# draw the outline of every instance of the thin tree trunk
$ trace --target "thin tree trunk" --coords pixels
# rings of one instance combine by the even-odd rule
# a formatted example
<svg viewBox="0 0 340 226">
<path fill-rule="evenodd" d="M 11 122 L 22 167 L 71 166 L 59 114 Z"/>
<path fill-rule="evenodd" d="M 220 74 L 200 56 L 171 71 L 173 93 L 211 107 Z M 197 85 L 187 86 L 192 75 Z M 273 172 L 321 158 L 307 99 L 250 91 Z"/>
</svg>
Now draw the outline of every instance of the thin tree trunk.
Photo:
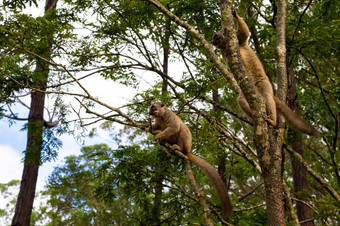
<svg viewBox="0 0 340 226">
<path fill-rule="evenodd" d="M 28 136 L 23 173 L 18 197 L 16 205 L 15 214 L 13 218 L 12 225 L 30 225 L 30 218 L 33 206 L 34 199 L 39 166 L 40 166 L 40 159 L 42 143 L 43 129 L 43 123 L 44 101 L 45 94 L 42 92 L 34 91 L 31 95 L 31 102 L 28 123 Z M 40 90 L 45 90 L 46 83 L 41 81 L 36 87 Z M 38 63 L 35 73 L 40 74 L 45 68 Z"/>
<path fill-rule="evenodd" d="M 211 226 L 215 225 L 214 224 L 212 213 L 207 202 L 206 201 L 204 193 L 200 190 L 195 179 L 194 175 L 192 171 L 191 162 L 188 158 L 183 158 L 185 163 L 186 169 L 186 171 L 191 187 L 198 198 L 200 204 L 204 214 L 205 220 L 206 225 Z"/>
<path fill-rule="evenodd" d="M 255 25 L 251 25 L 253 26 L 248 26 L 251 34 L 251 39 L 253 40 L 255 49 L 257 54 L 261 61 L 262 62 L 263 62 L 262 53 L 261 46 L 260 48 L 260 43 L 257 31 L 255 27 Z M 254 14 L 252 7 L 249 7 L 247 11 L 248 13 L 249 18 L 251 18 L 255 15 Z"/>
<path fill-rule="evenodd" d="M 12 226 L 21 226 L 30 225 L 30 219 L 33 206 L 33 204 L 35 193 L 36 183 L 38 175 L 38 169 L 39 167 L 33 164 L 25 164 L 21 182 L 20 189 L 16 205 L 15 214 L 12 221 Z"/>
<path fill-rule="evenodd" d="M 43 134 L 43 122 L 44 104 L 46 85 L 47 87 L 48 64 L 40 59 L 37 59 L 37 63 L 33 78 L 34 86 L 43 92 L 33 91 L 31 95 L 31 101 L 28 122 L 28 136 L 23 173 L 14 216 L 12 220 L 12 226 L 26 226 L 30 225 L 30 221 L 34 199 L 39 167 L 41 163 L 41 153 Z M 46 0 L 45 9 L 45 13 L 56 7 L 56 0 Z M 42 53 L 45 57 L 50 55 L 48 46 L 45 53 Z"/>
<path fill-rule="evenodd" d="M 304 167 L 297 161 L 293 155 L 290 154 L 293 173 L 293 178 L 295 195 L 297 199 L 302 200 L 307 202 L 308 198 L 308 188 L 307 173 Z M 291 65 L 289 69 L 290 81 L 290 85 L 288 103 L 289 107 L 296 113 L 299 114 L 297 97 L 297 93 L 295 79 L 294 75 L 293 66 Z M 313 221 L 306 221 L 313 218 L 312 209 L 307 205 L 300 201 L 296 201 L 296 206 L 298 218 L 300 222 L 305 221 L 307 222 L 300 224 L 303 226 L 310 226 L 314 225 Z M 289 129 L 288 134 L 288 138 L 290 145 L 294 151 L 298 153 L 303 157 L 304 153 L 302 142 L 302 138 L 301 133 L 297 132 L 292 129 Z"/>
<path fill-rule="evenodd" d="M 164 58 L 163 61 L 163 72 L 166 74 L 168 74 L 168 64 L 169 50 L 169 46 L 163 48 L 164 53 L 163 54 Z M 163 77 L 162 90 L 162 94 L 166 96 L 168 89 L 167 91 L 168 87 L 168 82 L 167 78 Z"/>
<path fill-rule="evenodd" d="M 212 99 L 215 103 L 219 104 L 220 103 L 219 92 L 218 94 L 218 89 L 216 89 L 213 87 L 212 95 Z M 217 71 L 216 68 L 213 68 L 211 71 L 211 73 L 214 75 L 219 73 Z M 214 112 L 219 113 L 219 111 L 220 111 L 218 107 L 214 105 L 213 108 Z M 212 78 L 215 76 L 211 76 L 211 80 L 210 78 L 211 83 L 213 83 L 217 80 Z"/>
<path fill-rule="evenodd" d="M 269 171 L 263 168 L 263 172 L 266 189 L 267 212 L 268 220 L 268 225 L 285 225 L 285 220 L 284 209 L 282 179 L 281 171 L 282 159 L 282 146 L 284 138 L 284 118 L 282 115 L 278 115 L 276 126 L 270 130 L 270 142 L 269 155 L 271 159 Z M 277 68 L 277 82 L 278 84 L 277 97 L 283 101 L 285 101 L 286 97 L 288 83 L 286 65 L 286 42 L 285 37 L 286 21 L 286 4 L 285 0 L 277 0 L 278 8 L 278 12 L 276 24 L 276 46 Z"/>
<path fill-rule="evenodd" d="M 160 225 L 161 221 L 160 219 L 162 202 L 161 203 L 162 197 L 162 192 L 163 188 L 162 184 L 164 176 L 163 177 L 162 171 L 161 173 L 159 169 L 158 172 L 156 172 L 156 184 L 154 188 L 155 195 L 154 200 L 153 217 L 153 223 L 156 225 Z M 156 171 L 157 170 L 158 167 L 156 167 Z"/>
<path fill-rule="evenodd" d="M 171 20 L 169 19 L 167 19 L 165 31 L 164 41 L 163 54 L 163 72 L 164 74 L 168 74 L 168 70 L 169 52 L 169 45 L 170 32 Z M 162 95 L 165 96 L 167 95 L 168 87 L 168 82 L 166 78 L 164 77 L 163 76 L 162 91 Z"/>
<path fill-rule="evenodd" d="M 226 169 L 225 158 L 225 154 L 223 153 L 218 153 L 218 170 L 217 168 L 218 173 L 227 189 L 228 189 L 227 185 L 227 181 L 225 177 Z M 218 89 L 213 88 L 212 95 L 212 99 L 215 103 L 219 104 L 220 103 L 219 92 L 218 94 Z M 213 107 L 214 112 L 218 114 L 218 118 L 220 114 L 219 115 L 220 110 L 215 104 Z M 217 72 L 215 68 L 213 68 L 211 72 L 213 74 L 217 74 Z M 215 82 L 215 81 L 212 77 L 211 79 L 211 83 Z"/>
<path fill-rule="evenodd" d="M 161 209 L 161 205 L 163 185 L 162 185 L 164 178 L 164 177 L 163 173 L 159 170 L 158 171 L 156 166 L 156 184 L 154 188 L 155 195 L 154 202 L 154 206 L 153 219 L 155 224 L 157 225 L 161 223 L 160 219 Z M 169 47 L 170 29 L 171 21 L 169 18 L 166 23 L 166 27 L 164 30 L 165 32 L 164 37 L 163 58 L 163 73 L 167 75 L 168 75 L 168 67 L 169 55 L 170 51 Z M 162 94 L 163 98 L 166 98 L 168 94 L 168 82 L 167 78 L 163 77 L 162 90 Z"/>
</svg>

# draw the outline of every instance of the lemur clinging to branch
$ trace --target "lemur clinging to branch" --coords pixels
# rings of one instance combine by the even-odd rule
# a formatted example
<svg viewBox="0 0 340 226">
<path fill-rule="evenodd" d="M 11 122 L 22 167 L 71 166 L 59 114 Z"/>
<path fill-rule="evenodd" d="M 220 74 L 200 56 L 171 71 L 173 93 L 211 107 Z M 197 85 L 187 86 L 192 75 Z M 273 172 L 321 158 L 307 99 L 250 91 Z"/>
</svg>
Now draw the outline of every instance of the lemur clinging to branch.
<svg viewBox="0 0 340 226">
<path fill-rule="evenodd" d="M 233 14 L 237 21 L 238 25 L 237 37 L 239 42 L 240 55 L 244 66 L 249 75 L 251 80 L 265 100 L 267 116 L 266 118 L 267 122 L 274 126 L 277 124 L 277 116 L 276 109 L 285 117 L 288 122 L 300 131 L 309 135 L 316 136 L 319 132 L 319 131 L 293 111 L 284 103 L 276 97 L 274 96 L 272 84 L 269 80 L 259 59 L 255 53 L 248 44 L 249 30 L 246 24 L 233 8 Z M 213 45 L 222 50 L 222 54 L 226 54 L 226 41 L 222 31 L 220 31 L 215 33 L 212 39 Z M 253 112 L 243 94 L 240 92 L 237 102 L 242 109 L 248 116 L 252 117 Z M 223 56 L 224 60 L 225 56 Z"/>
<path fill-rule="evenodd" d="M 232 204 L 229 197 L 227 190 L 222 180 L 215 169 L 209 163 L 197 156 L 191 153 L 192 137 L 191 133 L 189 129 L 178 116 L 166 107 L 164 103 L 160 102 L 156 102 L 150 106 L 149 113 L 155 121 L 151 126 L 152 131 L 157 130 L 162 130 L 153 138 L 161 144 L 166 142 L 171 145 L 171 149 L 164 147 L 165 151 L 170 155 L 174 156 L 174 148 L 181 152 L 188 157 L 190 161 L 191 161 L 199 167 L 205 172 L 212 182 L 217 192 L 221 202 L 224 213 L 229 216 L 232 215 Z"/>
</svg>

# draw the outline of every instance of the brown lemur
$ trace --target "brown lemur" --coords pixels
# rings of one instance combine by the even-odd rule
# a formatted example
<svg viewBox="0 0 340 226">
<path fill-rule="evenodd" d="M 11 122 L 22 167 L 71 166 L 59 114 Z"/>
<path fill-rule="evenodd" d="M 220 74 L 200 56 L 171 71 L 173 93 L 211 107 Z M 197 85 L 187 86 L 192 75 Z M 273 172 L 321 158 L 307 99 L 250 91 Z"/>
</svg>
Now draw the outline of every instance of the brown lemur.
<svg viewBox="0 0 340 226">
<path fill-rule="evenodd" d="M 290 124 L 303 133 L 314 136 L 318 135 L 319 131 L 293 111 L 284 103 L 276 97 L 274 96 L 272 84 L 269 80 L 259 59 L 255 53 L 248 44 L 249 30 L 246 24 L 238 14 L 234 8 L 233 10 L 233 14 L 237 21 L 238 27 L 237 36 L 239 43 L 240 55 L 244 66 L 249 75 L 251 80 L 265 100 L 267 117 L 266 118 L 267 122 L 274 126 L 277 124 L 277 115 L 276 110 L 278 110 L 286 119 Z M 226 46 L 226 41 L 222 31 L 219 31 L 214 34 L 212 41 L 213 45 L 220 49 L 223 55 L 224 61 L 226 58 L 225 54 L 227 53 Z M 246 114 L 252 118 L 253 112 L 251 109 L 243 94 L 241 92 L 237 100 L 238 104 L 244 112 Z"/>
<path fill-rule="evenodd" d="M 155 121 L 151 126 L 152 131 L 158 130 L 162 131 L 155 135 L 154 139 L 158 141 L 161 145 L 167 142 L 170 145 L 171 149 L 164 147 L 165 150 L 169 155 L 174 156 L 174 148 L 181 152 L 188 157 L 188 159 L 196 165 L 205 172 L 212 182 L 216 190 L 220 200 L 224 213 L 228 216 L 232 215 L 232 204 L 228 195 L 227 190 L 222 180 L 215 169 L 209 163 L 197 156 L 191 153 L 192 140 L 192 136 L 190 130 L 176 114 L 166 107 L 164 103 L 160 102 L 156 102 L 150 106 L 149 113 Z"/>
</svg>

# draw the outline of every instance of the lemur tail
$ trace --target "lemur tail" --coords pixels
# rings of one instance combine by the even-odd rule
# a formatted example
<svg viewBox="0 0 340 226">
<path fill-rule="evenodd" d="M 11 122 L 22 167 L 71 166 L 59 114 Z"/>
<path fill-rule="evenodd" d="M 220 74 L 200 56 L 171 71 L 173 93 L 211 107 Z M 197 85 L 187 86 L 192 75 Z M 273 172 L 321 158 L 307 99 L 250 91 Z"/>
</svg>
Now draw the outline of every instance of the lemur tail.
<svg viewBox="0 0 340 226">
<path fill-rule="evenodd" d="M 205 172 L 212 182 L 216 190 L 218 195 L 224 212 L 227 216 L 231 216 L 233 213 L 231 200 L 230 199 L 226 188 L 215 168 L 210 165 L 209 163 L 197 156 L 190 153 L 186 155 L 191 161 L 199 167 Z"/>
<path fill-rule="evenodd" d="M 317 136 L 319 133 L 319 131 L 308 122 L 305 120 L 299 115 L 295 113 L 284 103 L 276 97 L 274 95 L 274 100 L 276 104 L 276 107 L 280 113 L 284 116 L 287 121 L 297 129 L 302 132 L 311 136 Z"/>
</svg>

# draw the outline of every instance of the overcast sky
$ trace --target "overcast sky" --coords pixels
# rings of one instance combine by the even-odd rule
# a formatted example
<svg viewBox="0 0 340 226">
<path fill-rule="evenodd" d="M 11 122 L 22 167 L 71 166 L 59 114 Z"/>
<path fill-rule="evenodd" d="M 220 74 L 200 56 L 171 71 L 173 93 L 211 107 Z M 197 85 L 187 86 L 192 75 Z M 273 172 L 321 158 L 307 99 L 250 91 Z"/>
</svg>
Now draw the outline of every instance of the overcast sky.
<svg viewBox="0 0 340 226">
<path fill-rule="evenodd" d="M 21 177 L 23 166 L 22 160 L 24 151 L 26 147 L 27 137 L 27 131 L 20 131 L 25 122 L 23 121 L 18 121 L 10 127 L 8 121 L 6 118 L 0 120 L 0 150 L 1 154 L 0 163 L 0 183 L 6 183 L 13 179 L 21 179 Z M 112 81 L 106 80 L 98 76 L 83 81 L 84 86 L 87 87 L 91 94 L 98 97 L 102 101 L 114 107 L 118 107 L 129 101 L 138 90 L 127 88 Z M 62 148 L 58 151 L 59 155 L 57 161 L 48 162 L 43 164 L 39 171 L 39 181 L 40 185 L 56 165 L 60 164 L 64 157 L 73 154 L 79 154 L 82 144 L 77 143 L 77 142 L 72 135 L 64 135 L 59 138 L 62 140 L 63 144 Z M 98 143 L 108 143 L 108 145 L 112 147 L 115 145 L 108 135 L 108 134 L 101 130 L 99 130 L 99 135 L 93 138 L 88 138 L 84 139 L 84 145 L 90 145 Z M 14 108 L 15 112 L 20 112 L 19 117 L 27 118 L 28 110 L 23 107 L 19 106 Z M 45 113 L 45 120 L 48 115 Z"/>
<path fill-rule="evenodd" d="M 23 168 L 23 164 L 22 160 L 24 156 L 23 152 L 26 148 L 27 136 L 27 131 L 21 131 L 24 121 L 18 121 L 9 127 L 8 119 L 4 119 L 0 120 L 0 183 L 7 183 L 12 180 L 21 180 Z M 59 150 L 57 159 L 45 163 L 39 168 L 39 172 L 37 184 L 37 192 L 43 190 L 49 175 L 52 173 L 54 167 L 63 165 L 64 159 L 65 156 L 74 155 L 79 155 L 81 147 L 101 143 L 106 143 L 110 147 L 115 149 L 116 145 L 106 131 L 99 129 L 97 137 L 91 138 L 85 137 L 82 143 L 78 143 L 72 135 L 68 135 L 66 134 L 59 137 L 63 144 Z M 127 88 L 112 81 L 106 80 L 98 76 L 96 76 L 81 82 L 89 90 L 92 95 L 97 97 L 102 101 L 114 107 L 119 107 L 132 98 L 138 90 L 129 88 Z M 20 112 L 19 117 L 27 118 L 28 110 L 24 107 L 18 106 L 14 108 L 15 112 Z M 0 208 L 5 208 L 7 201 L 0 195 Z M 36 200 L 34 204 L 39 206 L 39 200 Z M 29 101 L 25 104 L 29 105 Z M 45 120 L 47 116 L 45 112 Z"/>
<path fill-rule="evenodd" d="M 23 164 L 22 160 L 24 156 L 23 152 L 26 148 L 27 136 L 27 131 L 20 131 L 25 122 L 19 121 L 10 127 L 7 118 L 0 120 L 0 183 L 6 183 L 15 179 L 20 180 L 22 175 L 23 168 Z M 91 95 L 99 98 L 103 102 L 114 107 L 119 107 L 131 100 L 136 93 L 145 90 L 151 86 L 157 77 L 155 74 L 138 71 L 139 76 L 139 88 L 135 89 L 126 87 L 109 80 L 106 80 L 98 75 L 80 81 L 84 87 L 90 91 Z M 48 175 L 53 171 L 53 167 L 63 164 L 64 157 L 72 154 L 76 155 L 80 154 L 81 145 L 91 145 L 101 143 L 107 143 L 112 149 L 116 145 L 106 132 L 99 130 L 99 134 L 94 138 L 86 138 L 84 144 L 80 144 L 76 142 L 73 136 L 69 135 L 64 135 L 60 137 L 63 144 L 62 148 L 58 152 L 58 158 L 54 161 L 44 163 L 39 169 L 39 175 L 37 185 L 37 191 L 42 190 L 47 180 Z M 170 62 L 169 73 L 174 78 L 181 76 L 184 69 L 184 65 L 178 62 Z M 15 112 L 20 112 L 19 117 L 28 118 L 28 109 L 20 105 L 14 108 Z M 42 15 L 44 10 L 28 9 L 28 13 Z M 51 100 L 45 100 L 45 106 L 54 106 Z M 4 207 L 5 203 L 1 202 L 0 196 L 0 208 Z M 29 95 L 25 100 L 26 104 L 29 105 Z M 142 115 L 138 120 L 145 119 L 146 115 Z M 49 119 L 45 111 L 45 120 Z M 95 110 L 100 112 L 100 108 Z"/>
</svg>

